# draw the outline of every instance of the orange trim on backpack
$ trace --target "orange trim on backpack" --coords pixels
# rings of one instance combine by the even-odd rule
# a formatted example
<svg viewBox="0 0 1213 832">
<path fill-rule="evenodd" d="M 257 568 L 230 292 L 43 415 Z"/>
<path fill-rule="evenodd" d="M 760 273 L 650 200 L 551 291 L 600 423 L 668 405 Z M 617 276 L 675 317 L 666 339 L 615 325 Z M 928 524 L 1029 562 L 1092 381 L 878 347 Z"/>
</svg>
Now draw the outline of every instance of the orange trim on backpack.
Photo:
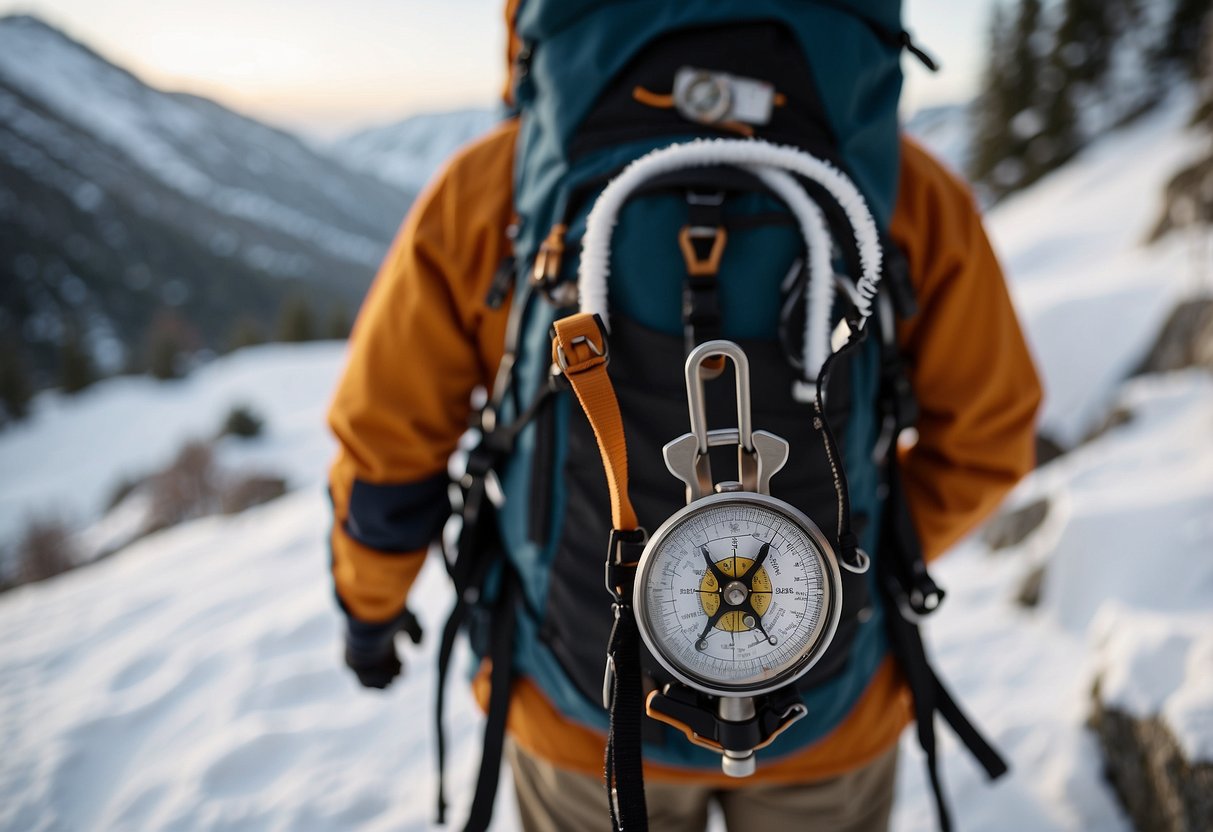
<svg viewBox="0 0 1213 832">
<path fill-rule="evenodd" d="M 646 106 L 661 109 L 670 109 L 674 107 L 674 96 L 671 94 L 662 94 L 653 92 L 641 86 L 637 86 L 633 88 L 632 97 L 638 102 Z"/>
<path fill-rule="evenodd" d="M 688 725 L 670 716 L 652 708 L 652 702 L 659 692 L 655 690 L 650 692 L 646 698 L 646 713 L 648 717 L 672 727 L 682 732 L 690 742 L 718 753 L 723 753 L 725 749 L 720 743 L 705 738 L 698 734 Z M 752 750 L 756 751 L 767 747 L 781 734 L 798 720 L 792 720 L 787 722 L 758 745 L 754 746 Z"/>
<path fill-rule="evenodd" d="M 678 235 L 679 244 L 686 266 L 687 274 L 693 276 L 712 276 L 718 273 L 721 260 L 727 240 L 727 232 L 722 226 L 711 229 L 699 229 L 684 225 Z M 706 258 L 700 258 L 692 242 L 693 239 L 705 239 L 709 237 L 713 238 L 711 250 Z"/>
<path fill-rule="evenodd" d="M 628 493 L 628 467 L 626 443 L 618 402 L 606 370 L 609 358 L 608 347 L 600 320 L 590 313 L 578 313 L 554 322 L 553 360 L 570 384 L 584 410 L 598 443 L 610 492 L 613 529 L 632 530 L 640 527 Z"/>
<path fill-rule="evenodd" d="M 838 727 L 813 745 L 773 759 L 759 755 L 757 773 L 741 781 L 723 774 L 717 766 L 714 770 L 644 762 L 645 780 L 706 785 L 719 788 L 800 783 L 837 776 L 853 770 L 879 757 L 895 744 L 904 726 L 911 722 L 911 703 L 893 659 L 886 658 L 849 714 Z M 563 716 L 531 678 L 521 677 L 513 683 L 508 721 L 509 735 L 527 751 L 563 768 L 600 778 L 606 735 Z M 488 703 L 490 663 L 483 660 L 473 682 L 473 692 L 482 710 Z"/>
</svg>

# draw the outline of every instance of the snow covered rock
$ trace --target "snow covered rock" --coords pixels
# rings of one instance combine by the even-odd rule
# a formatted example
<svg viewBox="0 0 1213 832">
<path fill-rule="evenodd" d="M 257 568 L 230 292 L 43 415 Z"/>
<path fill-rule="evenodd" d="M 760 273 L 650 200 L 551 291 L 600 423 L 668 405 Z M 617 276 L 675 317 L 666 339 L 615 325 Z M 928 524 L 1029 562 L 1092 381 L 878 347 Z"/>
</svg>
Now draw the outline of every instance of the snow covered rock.
<svg viewBox="0 0 1213 832">
<path fill-rule="evenodd" d="M 399 122 L 357 132 L 337 141 L 328 151 L 352 169 L 362 171 L 411 192 L 417 193 L 458 148 L 489 130 L 499 119 L 498 114 L 491 109 L 468 109 L 414 116 Z"/>
<path fill-rule="evenodd" d="M 1164 324 L 1154 344 L 1137 370 L 1137 374 L 1159 373 L 1197 366 L 1213 370 L 1213 298 L 1197 298 L 1179 304 Z"/>
<path fill-rule="evenodd" d="M 983 541 L 994 551 L 1017 545 L 1022 542 L 1044 522 L 1049 512 L 1049 502 L 1047 498 L 1041 498 L 1019 507 L 1002 512 L 984 526 L 981 535 Z"/>
<path fill-rule="evenodd" d="M 1180 616 L 1164 613 L 1144 613 L 1121 607 L 1106 607 L 1092 627 L 1097 646 L 1091 725 L 1099 739 L 1108 776 L 1137 829 L 1161 832 L 1191 832 L 1213 829 L 1213 613 Z"/>
</svg>

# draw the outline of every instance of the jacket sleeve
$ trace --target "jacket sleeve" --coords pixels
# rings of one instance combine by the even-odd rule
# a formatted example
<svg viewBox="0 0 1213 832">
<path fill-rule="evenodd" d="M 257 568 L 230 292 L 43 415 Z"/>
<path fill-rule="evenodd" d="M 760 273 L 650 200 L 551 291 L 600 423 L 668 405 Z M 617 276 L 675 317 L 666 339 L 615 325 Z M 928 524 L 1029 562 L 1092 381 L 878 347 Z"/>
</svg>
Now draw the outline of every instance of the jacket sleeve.
<svg viewBox="0 0 1213 832">
<path fill-rule="evenodd" d="M 903 173 L 892 233 L 907 255 L 920 311 L 899 326 L 899 337 L 920 411 L 916 443 L 900 452 L 910 509 L 928 559 L 938 556 L 989 514 L 1034 464 L 1035 416 L 1043 394 L 999 265 L 969 191 L 913 142 L 903 140 Z"/>
<path fill-rule="evenodd" d="M 339 443 L 329 480 L 335 518 L 331 535 L 332 573 L 339 603 L 355 622 L 390 622 L 400 611 L 430 543 L 436 539 L 449 512 L 447 463 L 467 425 L 472 390 L 491 379 L 503 350 L 505 309 L 490 312 L 483 302 L 493 277 L 508 249 L 504 231 L 510 219 L 513 128 L 508 124 L 461 152 L 415 203 L 374 282 L 351 335 L 348 360 L 328 413 L 329 425 Z"/>
</svg>

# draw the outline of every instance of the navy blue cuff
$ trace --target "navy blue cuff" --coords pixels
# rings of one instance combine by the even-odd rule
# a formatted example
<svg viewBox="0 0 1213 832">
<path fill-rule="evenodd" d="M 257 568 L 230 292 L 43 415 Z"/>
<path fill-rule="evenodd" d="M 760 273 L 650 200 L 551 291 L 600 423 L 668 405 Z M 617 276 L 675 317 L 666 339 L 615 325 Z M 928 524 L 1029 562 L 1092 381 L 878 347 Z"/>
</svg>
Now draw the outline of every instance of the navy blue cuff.
<svg viewBox="0 0 1213 832">
<path fill-rule="evenodd" d="M 439 535 L 451 511 L 447 491 L 450 481 L 445 472 L 423 481 L 403 484 L 374 484 L 354 479 L 343 529 L 350 537 L 363 545 L 381 552 L 404 553 L 427 548 Z"/>
</svg>

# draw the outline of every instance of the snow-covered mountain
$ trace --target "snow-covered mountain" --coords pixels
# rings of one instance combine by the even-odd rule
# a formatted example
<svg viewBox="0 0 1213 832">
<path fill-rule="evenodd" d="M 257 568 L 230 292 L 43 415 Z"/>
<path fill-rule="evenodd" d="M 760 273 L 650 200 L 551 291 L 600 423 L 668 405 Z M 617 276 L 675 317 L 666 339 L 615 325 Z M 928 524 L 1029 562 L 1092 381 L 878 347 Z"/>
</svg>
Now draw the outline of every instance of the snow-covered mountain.
<svg viewBox="0 0 1213 832">
<path fill-rule="evenodd" d="M 328 150 L 350 167 L 378 177 L 414 193 L 420 190 L 445 161 L 457 148 L 487 131 L 500 117 L 495 111 L 488 109 L 469 109 L 415 116 L 396 123 L 360 131 L 336 142 Z"/>
<path fill-rule="evenodd" d="M 969 104 L 946 104 L 918 109 L 905 122 L 902 129 L 928 148 L 954 171 L 964 174 L 971 143 L 971 129 L 969 121 Z"/>
<path fill-rule="evenodd" d="M 174 307 L 215 346 L 240 314 L 271 321 L 286 289 L 301 284 L 318 300 L 343 298 L 347 306 L 358 303 L 411 198 L 411 193 L 342 166 L 292 136 L 198 97 L 159 91 L 35 18 L 20 16 L 0 19 L 0 270 L 5 276 L 0 293 L 0 318 L 36 349 L 58 341 L 66 317 L 86 329 L 89 340 L 123 352 L 137 346 L 156 308 Z"/>
</svg>

